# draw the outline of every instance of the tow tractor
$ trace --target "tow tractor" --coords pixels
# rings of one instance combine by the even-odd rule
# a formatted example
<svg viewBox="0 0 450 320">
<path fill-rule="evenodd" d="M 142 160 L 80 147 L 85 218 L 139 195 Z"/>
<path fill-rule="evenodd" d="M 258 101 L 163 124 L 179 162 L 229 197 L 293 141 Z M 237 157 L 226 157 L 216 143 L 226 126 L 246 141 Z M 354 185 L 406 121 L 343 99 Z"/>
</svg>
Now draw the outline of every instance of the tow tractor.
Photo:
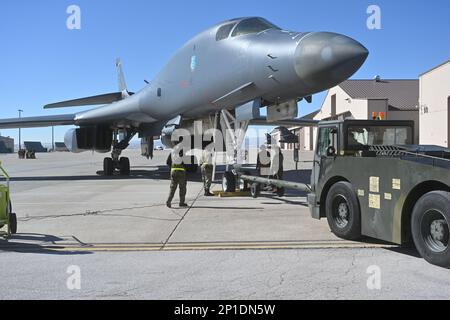
<svg viewBox="0 0 450 320">
<path fill-rule="evenodd" d="M 435 146 L 413 145 L 414 121 L 353 120 L 319 122 L 318 126 L 318 134 L 310 185 L 278 180 L 273 180 L 241 174 L 240 178 L 252 184 L 252 190 L 258 190 L 257 185 L 262 184 L 301 190 L 307 193 L 308 204 L 312 217 L 316 219 L 326 218 L 333 233 L 342 239 L 357 240 L 365 236 L 401 245 L 413 241 L 420 255 L 431 264 L 450 268 L 449 224 L 450 220 L 450 149 Z"/>
<path fill-rule="evenodd" d="M 10 198 L 10 178 L 9 176 L 2 166 L 0 161 L 0 172 L 6 180 L 6 185 L 2 185 L 0 184 L 0 237 L 6 238 L 6 239 L 17 232 L 17 219 L 16 214 L 12 212 L 12 206 Z M 6 231 L 1 231 L 5 227 L 6 227 Z"/>
</svg>

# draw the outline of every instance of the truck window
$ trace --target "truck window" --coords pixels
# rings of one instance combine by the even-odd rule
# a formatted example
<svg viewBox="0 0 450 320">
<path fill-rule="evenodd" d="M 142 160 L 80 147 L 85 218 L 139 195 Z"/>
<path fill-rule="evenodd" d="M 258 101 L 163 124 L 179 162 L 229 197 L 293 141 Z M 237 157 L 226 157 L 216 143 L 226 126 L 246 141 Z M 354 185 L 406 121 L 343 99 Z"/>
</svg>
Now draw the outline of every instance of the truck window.
<svg viewBox="0 0 450 320">
<path fill-rule="evenodd" d="M 326 156 L 327 154 L 327 150 L 330 146 L 334 147 L 337 152 L 338 148 L 338 131 L 337 127 L 325 127 L 319 129 L 317 152 L 318 157 L 319 156 Z"/>
<path fill-rule="evenodd" d="M 377 126 L 351 126 L 348 128 L 347 141 L 347 149 L 354 150 L 361 150 L 368 146 L 380 146 L 409 145 L 413 143 L 412 128 L 408 127 L 399 127 Z"/>
</svg>

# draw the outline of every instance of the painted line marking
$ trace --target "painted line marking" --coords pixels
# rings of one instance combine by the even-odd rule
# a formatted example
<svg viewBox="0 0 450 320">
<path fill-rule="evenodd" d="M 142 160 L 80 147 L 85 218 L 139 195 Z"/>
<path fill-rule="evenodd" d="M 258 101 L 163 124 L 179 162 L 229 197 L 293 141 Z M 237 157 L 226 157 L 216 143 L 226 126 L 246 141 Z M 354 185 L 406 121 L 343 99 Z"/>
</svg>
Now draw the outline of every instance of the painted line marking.
<svg viewBox="0 0 450 320">
<path fill-rule="evenodd" d="M 307 241 L 303 242 L 260 242 L 198 243 L 175 243 L 163 245 L 164 244 L 94 244 L 82 246 L 76 245 L 45 245 L 41 246 L 33 245 L 29 247 L 25 244 L 0 245 L 0 250 L 11 251 L 23 251 L 28 252 L 41 251 L 72 252 L 140 252 L 163 251 L 202 251 L 225 250 L 273 250 L 308 249 L 343 249 L 347 248 L 356 249 L 385 248 L 389 248 L 398 247 L 395 245 L 383 244 L 360 243 L 343 241 Z"/>
</svg>

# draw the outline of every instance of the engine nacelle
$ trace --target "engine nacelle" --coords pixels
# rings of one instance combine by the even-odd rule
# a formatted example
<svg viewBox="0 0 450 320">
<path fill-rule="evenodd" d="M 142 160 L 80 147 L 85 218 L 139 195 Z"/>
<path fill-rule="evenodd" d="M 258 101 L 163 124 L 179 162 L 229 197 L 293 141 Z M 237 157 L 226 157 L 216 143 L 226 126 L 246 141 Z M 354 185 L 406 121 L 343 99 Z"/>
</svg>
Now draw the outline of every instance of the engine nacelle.
<svg viewBox="0 0 450 320">
<path fill-rule="evenodd" d="M 102 127 L 81 127 L 83 128 L 73 129 L 69 130 L 65 135 L 64 141 L 66 146 L 71 152 L 75 153 L 79 153 L 87 151 L 95 151 L 101 153 L 105 153 L 110 152 L 112 143 L 112 130 L 108 128 Z"/>
</svg>

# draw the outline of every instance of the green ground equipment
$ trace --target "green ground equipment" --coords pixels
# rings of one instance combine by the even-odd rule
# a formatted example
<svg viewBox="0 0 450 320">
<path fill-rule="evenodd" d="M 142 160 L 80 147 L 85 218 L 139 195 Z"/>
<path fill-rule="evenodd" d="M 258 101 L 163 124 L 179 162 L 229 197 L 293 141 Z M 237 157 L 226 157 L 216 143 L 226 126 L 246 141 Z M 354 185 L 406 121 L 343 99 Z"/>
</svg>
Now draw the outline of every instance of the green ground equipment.
<svg viewBox="0 0 450 320">
<path fill-rule="evenodd" d="M 6 238 L 10 237 L 17 232 L 17 219 L 16 214 L 12 212 L 12 206 L 10 198 L 10 178 L 9 176 L 2 166 L 0 161 L 0 172 L 6 180 L 6 185 L 0 184 L 0 237 Z"/>
</svg>

